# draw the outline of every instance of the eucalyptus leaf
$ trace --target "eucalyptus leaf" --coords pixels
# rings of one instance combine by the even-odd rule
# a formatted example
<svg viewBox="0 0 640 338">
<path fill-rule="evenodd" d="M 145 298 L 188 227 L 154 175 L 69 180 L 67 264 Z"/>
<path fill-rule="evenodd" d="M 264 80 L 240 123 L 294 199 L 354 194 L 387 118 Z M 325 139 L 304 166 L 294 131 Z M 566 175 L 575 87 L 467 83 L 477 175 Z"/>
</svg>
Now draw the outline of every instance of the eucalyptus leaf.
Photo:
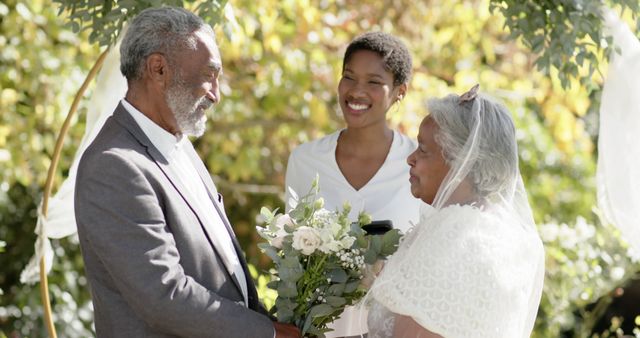
<svg viewBox="0 0 640 338">
<path fill-rule="evenodd" d="M 297 221 L 299 221 L 305 218 L 305 213 L 304 208 L 295 208 L 289 212 L 290 217 L 291 217 Z"/>
<path fill-rule="evenodd" d="M 290 282 L 294 282 L 294 283 L 300 279 L 303 275 L 304 271 L 301 266 L 297 267 L 287 267 L 281 266 L 278 272 L 279 272 L 279 277 L 284 281 Z"/>
<path fill-rule="evenodd" d="M 289 255 L 285 255 L 285 256 L 281 261 L 281 265 L 282 267 L 291 268 L 302 269 L 302 267 L 298 259 L 298 256 Z"/>
<path fill-rule="evenodd" d="M 327 272 L 327 277 L 331 279 L 332 282 L 337 283 L 344 283 L 348 280 L 348 276 L 346 272 L 342 269 L 340 268 L 335 268 L 337 269 L 332 269 Z"/>
<path fill-rule="evenodd" d="M 344 290 L 345 293 L 352 293 L 357 290 L 361 283 L 360 280 L 355 280 L 357 281 L 354 281 L 346 283 Z"/>
<path fill-rule="evenodd" d="M 393 229 L 385 233 L 382 237 L 382 246 L 380 251 L 381 257 L 386 257 L 391 255 L 396 252 L 400 239 L 402 236 L 398 229 Z"/>
<path fill-rule="evenodd" d="M 278 309 L 277 316 L 279 322 L 288 323 L 290 323 L 292 320 L 294 316 L 294 312 L 290 310 L 282 309 Z"/>
<path fill-rule="evenodd" d="M 345 305 L 346 304 L 346 300 L 342 297 L 332 296 L 327 296 L 326 299 L 327 304 L 328 304 L 335 308 L 339 308 Z"/>
<path fill-rule="evenodd" d="M 295 282 L 293 283 L 283 279 L 281 283 L 278 286 L 277 290 L 279 297 L 285 297 L 292 298 L 297 296 L 298 294 Z"/>
<path fill-rule="evenodd" d="M 263 206 L 260 210 L 260 213 L 261 215 L 264 219 L 267 224 L 269 224 L 273 221 L 274 217 L 274 212 Z"/>
<path fill-rule="evenodd" d="M 301 332 L 303 336 L 306 336 L 305 333 L 309 332 L 310 329 L 312 325 L 313 321 L 314 318 L 310 315 L 308 315 L 305 319 L 301 329 Z"/>
<path fill-rule="evenodd" d="M 309 311 L 308 316 L 314 318 L 330 315 L 334 310 L 335 309 L 331 306 L 327 304 L 319 304 L 312 307 L 311 307 Z"/>
<path fill-rule="evenodd" d="M 363 258 L 364 256 L 364 261 L 366 264 L 373 265 L 377 260 L 379 256 L 378 252 L 371 248 L 370 248 L 364 253 Z"/>
<path fill-rule="evenodd" d="M 275 248 L 267 244 L 267 245 L 260 245 L 261 244 L 265 244 L 267 243 L 260 243 L 259 245 L 260 249 L 262 250 L 264 254 L 268 256 L 275 264 L 279 263 L 281 259 L 278 254 Z"/>
<path fill-rule="evenodd" d="M 314 325 L 310 325 L 306 332 L 307 333 L 312 335 L 318 338 L 325 338 L 325 336 L 324 332 L 326 332 L 325 330 L 321 330 Z"/>
<path fill-rule="evenodd" d="M 346 288 L 346 284 L 342 283 L 338 283 L 340 284 L 334 284 L 330 286 L 327 289 L 325 293 L 328 295 L 335 296 L 340 296 L 345 292 Z"/>
<path fill-rule="evenodd" d="M 383 241 L 381 237 L 382 236 L 374 235 L 372 236 L 367 236 L 369 237 L 370 245 L 371 250 L 378 254 L 381 252 L 382 248 Z"/>
</svg>

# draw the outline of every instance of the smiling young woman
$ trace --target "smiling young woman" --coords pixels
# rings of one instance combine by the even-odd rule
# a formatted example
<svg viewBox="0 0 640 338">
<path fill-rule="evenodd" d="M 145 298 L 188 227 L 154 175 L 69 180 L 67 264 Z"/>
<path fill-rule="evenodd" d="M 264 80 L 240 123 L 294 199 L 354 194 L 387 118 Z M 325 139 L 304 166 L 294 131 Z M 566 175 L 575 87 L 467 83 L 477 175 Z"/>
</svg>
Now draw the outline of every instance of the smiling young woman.
<svg viewBox="0 0 640 338">
<path fill-rule="evenodd" d="M 338 100 L 347 127 L 322 138 L 301 145 L 293 151 L 289 158 L 285 184 L 299 195 L 307 194 L 315 175 L 319 174 L 320 196 L 324 198 L 327 210 L 334 210 L 347 202 L 353 207 L 350 216 L 354 221 L 360 211 L 366 211 L 375 220 L 391 220 L 395 228 L 406 231 L 412 222 L 418 221 L 420 201 L 412 197 L 409 179 L 409 167 L 406 162 L 406 157 L 416 149 L 416 143 L 405 135 L 390 128 L 387 122 L 387 112 L 406 95 L 412 68 L 412 59 L 406 47 L 398 38 L 383 32 L 370 32 L 355 38 L 346 49 L 343 61 L 342 75 L 338 87 Z M 327 337 L 359 336 L 367 332 L 366 321 L 367 314 L 363 311 L 348 307 L 340 318 L 330 326 L 334 331 L 327 333 Z M 287 189 L 286 202 L 291 197 Z"/>
</svg>

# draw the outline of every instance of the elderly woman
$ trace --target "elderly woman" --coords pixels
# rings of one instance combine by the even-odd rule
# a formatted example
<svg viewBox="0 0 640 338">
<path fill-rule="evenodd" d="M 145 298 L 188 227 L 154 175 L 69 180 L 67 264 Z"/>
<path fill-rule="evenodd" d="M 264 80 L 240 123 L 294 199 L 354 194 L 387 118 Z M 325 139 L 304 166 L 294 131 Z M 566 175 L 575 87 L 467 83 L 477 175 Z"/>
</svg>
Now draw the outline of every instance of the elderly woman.
<svg viewBox="0 0 640 338">
<path fill-rule="evenodd" d="M 421 123 L 418 138 L 418 148 L 408 158 L 412 194 L 434 208 L 423 208 L 420 221 L 406 236 L 397 253 L 391 257 L 370 291 L 374 302 L 368 318 L 370 337 L 484 337 L 499 338 L 530 337 L 540 300 L 544 273 L 544 251 L 534 224 L 519 171 L 515 130 L 510 114 L 504 106 L 477 94 L 477 86 L 461 96 L 453 95 L 428 102 L 430 114 Z"/>
</svg>

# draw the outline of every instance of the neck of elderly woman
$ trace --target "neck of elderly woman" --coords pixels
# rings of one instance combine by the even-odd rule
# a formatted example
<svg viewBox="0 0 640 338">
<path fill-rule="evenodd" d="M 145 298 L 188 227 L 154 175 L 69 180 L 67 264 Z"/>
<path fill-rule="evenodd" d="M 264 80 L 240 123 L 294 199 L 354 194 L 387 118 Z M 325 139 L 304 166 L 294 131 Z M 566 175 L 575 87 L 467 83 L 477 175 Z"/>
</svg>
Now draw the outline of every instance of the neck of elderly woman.
<svg viewBox="0 0 640 338">
<path fill-rule="evenodd" d="M 476 192 L 473 186 L 468 180 L 469 179 L 464 179 L 459 185 L 451 194 L 447 199 L 441 206 L 444 207 L 457 204 L 460 205 L 473 205 L 479 207 L 484 206 L 484 198 Z"/>
</svg>

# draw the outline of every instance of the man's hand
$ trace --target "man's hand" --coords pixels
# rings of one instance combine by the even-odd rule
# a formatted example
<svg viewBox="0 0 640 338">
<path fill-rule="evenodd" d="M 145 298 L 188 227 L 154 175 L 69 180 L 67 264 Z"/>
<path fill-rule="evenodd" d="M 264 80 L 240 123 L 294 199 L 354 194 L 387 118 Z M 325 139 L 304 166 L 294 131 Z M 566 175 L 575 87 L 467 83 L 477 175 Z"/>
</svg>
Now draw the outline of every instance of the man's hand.
<svg viewBox="0 0 640 338">
<path fill-rule="evenodd" d="M 294 325 L 290 324 L 286 324 L 278 322 L 274 322 L 275 333 L 275 337 L 278 338 L 286 338 L 291 337 L 300 338 L 301 336 L 300 330 Z"/>
</svg>

